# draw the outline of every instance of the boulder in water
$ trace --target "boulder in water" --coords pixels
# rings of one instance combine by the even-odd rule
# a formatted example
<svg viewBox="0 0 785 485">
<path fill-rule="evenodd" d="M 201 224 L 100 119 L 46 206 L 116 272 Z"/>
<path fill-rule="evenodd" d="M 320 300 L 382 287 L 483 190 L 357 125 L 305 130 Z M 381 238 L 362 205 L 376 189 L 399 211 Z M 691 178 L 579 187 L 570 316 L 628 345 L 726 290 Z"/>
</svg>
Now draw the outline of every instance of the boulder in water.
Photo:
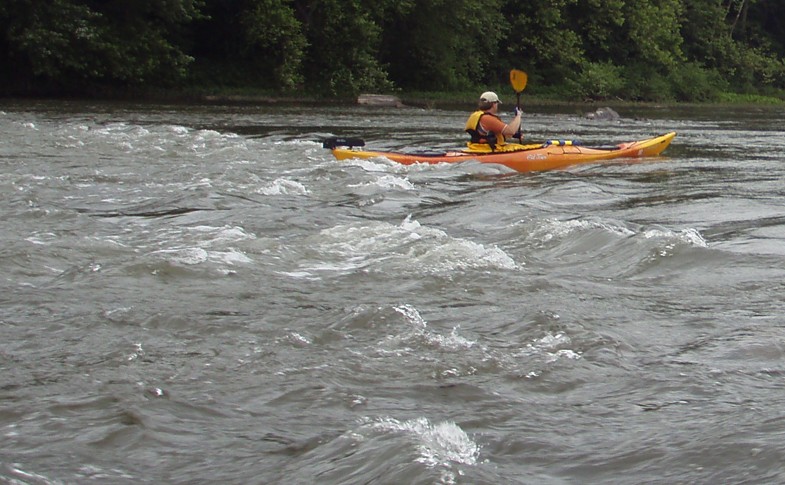
<svg viewBox="0 0 785 485">
<path fill-rule="evenodd" d="M 616 111 L 609 107 L 600 107 L 596 111 L 588 113 L 584 116 L 588 119 L 604 121 L 616 121 L 620 119 L 620 115 Z"/>
</svg>

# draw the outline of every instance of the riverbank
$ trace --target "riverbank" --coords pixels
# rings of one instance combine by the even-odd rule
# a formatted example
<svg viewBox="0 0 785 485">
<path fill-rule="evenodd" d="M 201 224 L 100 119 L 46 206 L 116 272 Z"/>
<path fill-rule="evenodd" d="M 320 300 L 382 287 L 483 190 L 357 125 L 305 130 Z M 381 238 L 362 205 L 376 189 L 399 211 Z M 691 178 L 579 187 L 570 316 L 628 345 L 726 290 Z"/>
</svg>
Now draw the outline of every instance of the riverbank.
<svg viewBox="0 0 785 485">
<path fill-rule="evenodd" d="M 326 96 L 307 92 L 297 93 L 281 93 L 253 90 L 207 90 L 192 88 L 180 90 L 143 90 L 103 91 L 81 96 L 7 96 L 0 99 L 61 99 L 79 101 L 85 100 L 154 103 L 189 103 L 263 105 L 294 105 L 299 104 L 311 106 L 350 105 L 364 104 L 363 97 L 378 97 L 390 100 L 382 104 L 394 108 L 447 109 L 473 107 L 478 94 L 477 90 L 457 92 L 426 92 L 364 93 L 354 96 Z M 522 92 L 521 105 L 549 108 L 579 107 L 587 109 L 609 106 L 614 108 L 637 107 L 694 106 L 758 106 L 771 105 L 776 106 L 785 104 L 785 93 L 770 96 L 753 94 L 723 93 L 716 100 L 704 102 L 654 101 L 640 101 L 620 99 L 571 99 L 565 96 L 546 96 Z M 507 105 L 514 105 L 516 97 L 509 86 L 491 87 Z"/>
<path fill-rule="evenodd" d="M 324 105 L 335 104 L 339 105 L 366 104 L 362 98 L 369 96 L 377 96 L 389 98 L 388 102 L 382 104 L 392 107 L 415 107 L 428 109 L 447 108 L 458 106 L 473 105 L 478 94 L 475 90 L 461 92 L 426 92 L 372 93 L 363 93 L 357 96 L 344 96 L 326 97 L 309 94 L 239 93 L 197 93 L 185 94 L 185 99 L 217 103 L 278 104 L 278 103 Z M 722 93 L 717 100 L 704 102 L 685 102 L 673 101 L 661 102 L 628 100 L 616 98 L 610 99 L 572 99 L 562 96 L 557 97 L 528 94 L 524 92 L 521 97 L 522 104 L 542 106 L 608 106 L 621 107 L 628 106 L 705 105 L 778 105 L 785 104 L 785 93 L 776 96 L 730 93 Z M 496 87 L 496 91 L 507 104 L 515 103 L 516 96 L 509 87 Z"/>
</svg>

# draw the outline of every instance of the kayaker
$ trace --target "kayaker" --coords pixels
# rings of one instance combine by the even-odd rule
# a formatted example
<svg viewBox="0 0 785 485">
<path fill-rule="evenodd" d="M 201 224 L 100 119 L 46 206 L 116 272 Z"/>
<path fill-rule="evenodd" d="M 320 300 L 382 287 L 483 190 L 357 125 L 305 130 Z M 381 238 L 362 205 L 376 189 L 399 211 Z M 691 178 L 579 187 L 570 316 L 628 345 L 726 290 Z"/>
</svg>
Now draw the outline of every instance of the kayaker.
<svg viewBox="0 0 785 485">
<path fill-rule="evenodd" d="M 498 115 L 499 105 L 503 104 L 495 92 L 488 91 L 481 94 L 478 104 L 478 109 L 469 116 L 464 130 L 472 137 L 467 144 L 470 151 L 484 152 L 495 151 L 508 151 L 522 149 L 522 145 L 506 142 L 506 138 L 516 136 L 520 138 L 521 112 L 516 106 L 515 111 L 515 116 L 509 124 L 505 124 Z"/>
</svg>

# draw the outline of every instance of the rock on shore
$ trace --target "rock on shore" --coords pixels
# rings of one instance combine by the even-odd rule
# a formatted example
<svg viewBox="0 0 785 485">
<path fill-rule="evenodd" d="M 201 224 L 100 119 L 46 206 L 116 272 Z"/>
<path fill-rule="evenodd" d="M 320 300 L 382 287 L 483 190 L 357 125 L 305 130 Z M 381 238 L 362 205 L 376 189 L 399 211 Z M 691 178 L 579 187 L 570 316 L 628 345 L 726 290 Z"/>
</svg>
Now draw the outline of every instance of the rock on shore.
<svg viewBox="0 0 785 485">
<path fill-rule="evenodd" d="M 404 106 L 400 99 L 396 96 L 391 95 L 371 94 L 360 94 L 357 99 L 357 103 L 361 105 L 378 106 L 386 106 L 399 108 Z"/>
</svg>

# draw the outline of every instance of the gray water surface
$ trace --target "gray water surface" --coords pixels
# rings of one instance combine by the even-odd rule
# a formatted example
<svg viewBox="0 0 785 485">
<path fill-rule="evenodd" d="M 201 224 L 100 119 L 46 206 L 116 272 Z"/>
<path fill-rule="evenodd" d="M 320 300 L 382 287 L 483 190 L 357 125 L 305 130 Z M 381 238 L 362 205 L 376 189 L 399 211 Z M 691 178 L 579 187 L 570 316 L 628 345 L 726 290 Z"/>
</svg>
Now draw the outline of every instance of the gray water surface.
<svg viewBox="0 0 785 485">
<path fill-rule="evenodd" d="M 346 107 L 138 105 L 134 104 L 6 102 L 0 106 L 0 303 L 0 481 L 11 483 L 488 483 L 782 483 L 785 479 L 785 182 L 785 115 L 781 108 L 627 108 L 619 122 L 590 122 L 577 109 L 524 107 L 526 139 L 571 138 L 589 144 L 630 141 L 677 130 L 678 135 L 663 157 L 532 174 L 476 163 L 406 167 L 382 159 L 335 161 L 318 141 L 328 135 L 361 136 L 375 149 L 460 146 L 466 111 Z"/>
</svg>

